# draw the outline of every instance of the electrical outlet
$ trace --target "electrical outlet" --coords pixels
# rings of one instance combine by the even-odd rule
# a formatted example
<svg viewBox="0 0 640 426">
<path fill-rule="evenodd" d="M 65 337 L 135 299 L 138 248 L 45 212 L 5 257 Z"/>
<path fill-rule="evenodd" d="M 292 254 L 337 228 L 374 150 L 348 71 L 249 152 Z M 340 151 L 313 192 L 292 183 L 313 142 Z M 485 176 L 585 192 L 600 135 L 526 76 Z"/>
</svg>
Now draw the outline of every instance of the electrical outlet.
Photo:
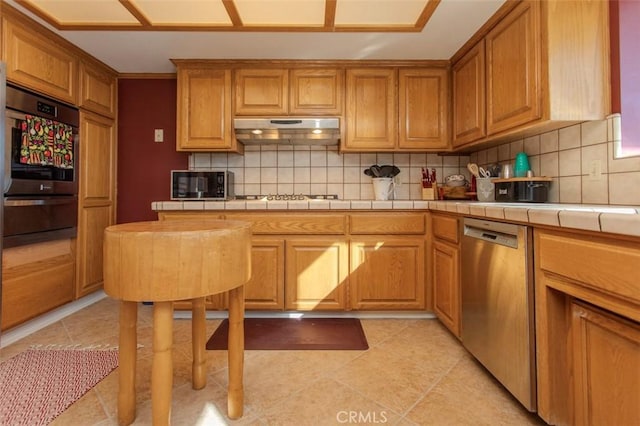
<svg viewBox="0 0 640 426">
<path fill-rule="evenodd" d="M 163 142 L 164 139 L 163 134 L 163 129 L 155 129 L 154 132 L 154 141 L 157 142 Z"/>
<path fill-rule="evenodd" d="M 590 164 L 589 165 L 589 180 L 593 181 L 597 181 L 601 179 L 601 160 L 592 160 Z"/>
</svg>

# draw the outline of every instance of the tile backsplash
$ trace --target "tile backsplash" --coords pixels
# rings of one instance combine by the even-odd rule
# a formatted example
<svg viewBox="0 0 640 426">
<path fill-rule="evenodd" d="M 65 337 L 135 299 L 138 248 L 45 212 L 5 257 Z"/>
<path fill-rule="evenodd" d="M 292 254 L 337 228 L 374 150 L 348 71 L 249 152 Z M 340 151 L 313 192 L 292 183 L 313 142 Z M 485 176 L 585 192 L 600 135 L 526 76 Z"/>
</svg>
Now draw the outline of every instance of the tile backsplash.
<svg viewBox="0 0 640 426">
<path fill-rule="evenodd" d="M 374 199 L 371 178 L 364 174 L 364 170 L 374 164 L 382 165 L 391 164 L 395 165 L 402 171 L 396 178 L 397 182 L 395 196 L 397 200 L 421 199 L 421 167 L 435 168 L 438 181 L 451 174 L 468 174 L 466 166 L 469 161 L 469 156 L 440 156 L 436 154 L 412 153 L 339 153 L 337 146 L 312 146 L 264 145 L 262 146 L 246 146 L 244 155 L 229 153 L 192 153 L 189 159 L 189 168 L 194 170 L 211 168 L 228 170 L 234 172 L 236 195 L 277 194 L 336 194 L 340 199 L 359 200 L 370 200 Z"/>
<path fill-rule="evenodd" d="M 397 177 L 395 200 L 421 199 L 421 167 L 435 168 L 439 184 L 447 176 L 459 173 L 470 179 L 466 166 L 470 161 L 485 167 L 492 164 L 513 163 L 516 154 L 523 151 L 528 154 L 530 166 L 535 176 L 553 177 L 548 201 L 558 203 L 606 204 L 619 205 L 640 205 L 640 157 L 614 158 L 614 148 L 619 139 L 620 116 L 616 115 L 602 121 L 590 121 L 478 151 L 468 156 L 444 156 L 422 153 L 339 153 L 337 147 L 276 145 L 246 146 L 244 155 L 229 153 L 192 153 L 189 158 L 189 169 L 227 169 L 234 172 L 236 195 L 275 194 L 336 194 L 340 199 L 369 200 L 374 199 L 371 178 L 363 173 L 372 164 L 394 164 L 402 171 Z"/>
<path fill-rule="evenodd" d="M 528 154 L 531 169 L 536 176 L 545 176 L 553 178 L 548 201 L 558 203 L 601 204 L 640 206 L 640 156 L 624 158 L 614 158 L 614 147 L 620 143 L 620 115 L 614 115 L 605 120 L 590 121 L 478 151 L 470 155 L 470 161 L 475 162 L 480 166 L 495 164 L 513 163 L 516 154 L 523 151 Z"/>
</svg>

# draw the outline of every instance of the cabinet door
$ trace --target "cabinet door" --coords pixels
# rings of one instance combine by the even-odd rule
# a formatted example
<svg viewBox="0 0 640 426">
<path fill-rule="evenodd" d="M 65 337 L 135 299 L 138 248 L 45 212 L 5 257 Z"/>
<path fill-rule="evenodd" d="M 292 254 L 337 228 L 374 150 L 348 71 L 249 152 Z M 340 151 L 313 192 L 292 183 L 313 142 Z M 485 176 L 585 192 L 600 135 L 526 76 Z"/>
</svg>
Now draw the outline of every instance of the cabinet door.
<svg viewBox="0 0 640 426">
<path fill-rule="evenodd" d="M 208 69 L 191 69 L 178 67 L 177 110 L 177 151 L 237 151 L 238 147 L 237 142 L 232 138 L 231 99 L 231 74 L 230 70 Z"/>
<path fill-rule="evenodd" d="M 520 4 L 491 30 L 486 37 L 487 134 L 491 135 L 537 119 L 541 117 L 541 85 L 540 81 L 541 59 L 541 37 L 539 11 L 540 3 L 525 1 Z"/>
<path fill-rule="evenodd" d="M 289 114 L 312 115 L 341 115 L 343 108 L 344 78 L 344 71 L 336 69 L 294 69 L 290 71 L 289 110 Z"/>
<path fill-rule="evenodd" d="M 425 243 L 423 238 L 409 237 L 386 238 L 380 237 L 369 237 L 351 241 L 351 262 L 350 297 L 352 309 L 366 310 L 403 309 L 425 309 Z"/>
<path fill-rule="evenodd" d="M 580 303 L 571 303 L 572 319 L 573 351 L 575 417 L 573 423 L 577 425 L 635 425 L 640 424 L 640 408 L 638 399 L 640 394 L 640 326 L 636 323 Z"/>
<path fill-rule="evenodd" d="M 115 223 L 115 207 L 116 129 L 114 120 L 92 113 L 81 110 L 80 119 L 80 126 L 79 157 L 80 161 L 79 180 L 79 203 L 77 246 L 77 264 L 76 297 L 80 297 L 102 287 L 102 246 L 104 229 Z"/>
<path fill-rule="evenodd" d="M 347 150 L 371 151 L 380 150 L 391 150 L 396 147 L 397 135 L 397 103 L 396 70 L 388 68 L 368 68 L 364 69 L 347 69 L 346 74 L 346 140 L 343 147 Z"/>
<path fill-rule="evenodd" d="M 334 238 L 292 238 L 286 242 L 285 293 L 285 309 L 298 310 L 344 310 L 346 306 L 346 298 L 348 282 L 348 263 L 349 259 L 347 242 Z"/>
<path fill-rule="evenodd" d="M 460 292 L 459 269 L 459 248 L 437 241 L 433 241 L 432 266 L 434 293 L 434 311 L 443 324 L 456 336 L 460 338 Z"/>
<path fill-rule="evenodd" d="M 80 97 L 79 106 L 111 118 L 115 118 L 117 103 L 117 79 L 115 75 L 89 62 L 83 61 L 80 65 Z"/>
<path fill-rule="evenodd" d="M 447 69 L 401 69 L 398 76 L 399 86 L 399 134 L 398 147 L 402 149 L 443 149 L 448 147 L 448 112 L 449 108 L 448 73 Z"/>
<path fill-rule="evenodd" d="M 280 239 L 263 239 L 254 237 L 252 243 L 252 277 L 245 285 L 245 309 L 272 310 L 282 310 L 284 307 L 284 240 Z"/>
<path fill-rule="evenodd" d="M 15 23 L 5 18 L 2 22 L 3 28 L 3 59 L 6 63 L 7 80 L 21 85 L 40 93 L 48 95 L 71 104 L 77 104 L 77 85 L 78 59 L 50 38 L 40 33 L 31 25 Z"/>
<path fill-rule="evenodd" d="M 235 100 L 236 98 L 235 111 L 235 115 L 286 115 L 288 112 L 288 70 L 282 69 L 240 69 L 235 71 Z"/>
<path fill-rule="evenodd" d="M 452 66 L 453 112 L 453 146 L 459 146 L 480 139 L 486 135 L 485 125 L 486 121 L 485 88 L 485 46 L 483 39 Z"/>
</svg>

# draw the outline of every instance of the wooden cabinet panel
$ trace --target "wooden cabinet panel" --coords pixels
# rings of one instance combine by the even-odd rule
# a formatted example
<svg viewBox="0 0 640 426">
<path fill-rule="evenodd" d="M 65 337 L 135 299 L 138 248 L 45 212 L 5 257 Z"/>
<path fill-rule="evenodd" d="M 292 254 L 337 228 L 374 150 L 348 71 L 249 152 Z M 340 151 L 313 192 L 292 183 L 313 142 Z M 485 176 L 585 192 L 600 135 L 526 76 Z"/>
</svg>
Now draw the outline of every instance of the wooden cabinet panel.
<svg viewBox="0 0 640 426">
<path fill-rule="evenodd" d="M 2 282 L 2 317 L 0 321 L 2 330 L 6 330 L 73 300 L 75 291 L 74 286 L 74 276 L 75 260 L 72 252 L 70 239 L 28 245 L 3 250 Z"/>
<path fill-rule="evenodd" d="M 103 258 L 102 254 L 104 229 L 115 223 L 116 183 L 116 155 L 117 145 L 115 121 L 97 114 L 81 110 L 80 119 L 80 144 L 79 201 L 77 247 L 76 282 L 76 297 L 81 297 L 102 287 Z"/>
<path fill-rule="evenodd" d="M 345 233 L 347 228 L 346 219 L 346 215 L 342 214 L 310 214 L 282 213 L 275 215 L 272 213 L 229 213 L 224 216 L 229 219 L 241 220 L 245 220 L 249 221 L 253 224 L 252 231 L 254 235 L 265 234 L 337 234 L 341 235 Z"/>
<path fill-rule="evenodd" d="M 295 115 L 341 115 L 343 110 L 344 76 L 344 71 L 337 69 L 290 69 L 289 113 Z"/>
<path fill-rule="evenodd" d="M 461 333 L 460 324 L 461 306 L 459 269 L 460 265 L 459 254 L 459 248 L 439 241 L 434 241 L 432 248 L 432 265 L 434 296 L 434 311 L 442 323 L 455 335 L 459 338 Z"/>
<path fill-rule="evenodd" d="M 21 25 L 3 17 L 2 21 L 3 49 L 3 59 L 6 63 L 7 80 L 74 105 L 77 104 L 77 91 L 78 59 L 67 50 L 58 45 L 55 41 L 29 24 Z"/>
<path fill-rule="evenodd" d="M 541 39 L 539 9 L 539 4 L 535 2 L 523 2 L 489 32 L 485 39 L 486 45 L 487 133 L 490 135 L 531 121 L 541 117 L 541 85 L 540 81 L 541 57 Z"/>
<path fill-rule="evenodd" d="M 285 69 L 239 69 L 235 71 L 235 115 L 286 115 L 289 109 L 288 100 L 288 89 L 289 85 L 288 80 L 288 71 Z"/>
<path fill-rule="evenodd" d="M 346 69 L 346 140 L 343 148 L 363 151 L 390 150 L 395 148 L 397 140 L 397 101 L 396 70 L 391 68 L 363 68 L 359 69 Z"/>
<path fill-rule="evenodd" d="M 383 238 L 367 237 L 351 241 L 351 259 L 350 300 L 352 309 L 367 310 L 412 309 L 425 309 L 425 243 L 423 238 L 409 237 L 387 237 Z"/>
<path fill-rule="evenodd" d="M 198 68 L 183 67 L 178 62 L 177 101 L 177 151 L 239 151 L 237 141 L 232 137 L 231 100 L 231 71 L 222 69 Z"/>
<path fill-rule="evenodd" d="M 443 149 L 448 147 L 448 122 L 449 96 L 448 71 L 444 69 L 400 69 L 398 73 L 399 89 L 399 128 L 398 149 Z"/>
<path fill-rule="evenodd" d="M 417 234 L 424 235 L 426 226 L 424 214 L 418 213 L 395 213 L 391 214 L 371 213 L 360 213 L 356 214 L 350 214 L 350 234 Z"/>
<path fill-rule="evenodd" d="M 631 304 L 640 305 L 640 294 L 638 290 L 637 273 L 637 265 L 640 265 L 640 248 L 637 244 L 627 243 L 620 241 L 613 245 L 610 239 L 594 237 L 585 238 L 561 233 L 542 233 L 539 237 L 539 265 L 541 269 L 562 275 L 574 281 L 576 285 L 572 288 L 566 288 L 562 282 L 550 284 L 555 287 L 563 287 L 562 290 L 578 297 L 584 298 L 587 293 L 599 292 L 604 294 L 600 296 L 599 305 L 634 319 L 640 322 L 640 313 L 635 310 Z"/>
<path fill-rule="evenodd" d="M 115 201 L 116 141 L 116 129 L 114 121 L 96 114 L 81 110 L 80 119 L 80 139 L 79 143 L 80 149 L 79 158 L 81 163 L 79 193 L 79 198 L 82 205 L 90 203 L 110 203 Z"/>
<path fill-rule="evenodd" d="M 103 281 L 103 241 L 104 229 L 114 223 L 114 210 L 113 206 L 108 205 L 106 206 L 88 207 L 80 209 L 77 242 L 77 270 L 76 297 L 78 298 L 97 290 L 102 287 Z"/>
<path fill-rule="evenodd" d="M 458 244 L 459 240 L 458 218 L 454 217 L 438 215 L 434 214 L 432 217 L 432 233 L 435 238 L 439 238 L 454 244 Z"/>
<path fill-rule="evenodd" d="M 453 132 L 453 142 L 454 147 L 483 138 L 486 134 L 485 125 L 486 121 L 485 88 L 485 49 L 484 40 L 481 41 L 452 66 Z"/>
<path fill-rule="evenodd" d="M 638 400 L 640 393 L 640 326 L 636 323 L 632 322 L 581 303 L 571 303 L 572 317 L 573 357 L 575 414 L 573 423 L 577 425 L 640 425 L 640 407 Z"/>
<path fill-rule="evenodd" d="M 115 118 L 117 105 L 117 79 L 115 75 L 89 62 L 84 61 L 80 63 L 80 97 L 79 106 L 111 118 Z"/>
<path fill-rule="evenodd" d="M 254 237 L 252 243 L 252 277 L 245 285 L 245 309 L 273 310 L 282 310 L 284 307 L 284 267 L 285 261 L 284 244 L 284 240 L 280 239 L 263 239 Z"/>
<path fill-rule="evenodd" d="M 348 242 L 337 238 L 293 238 L 286 241 L 285 298 L 285 309 L 304 310 L 344 310 L 348 306 L 346 297 L 349 278 L 349 265 Z"/>
</svg>

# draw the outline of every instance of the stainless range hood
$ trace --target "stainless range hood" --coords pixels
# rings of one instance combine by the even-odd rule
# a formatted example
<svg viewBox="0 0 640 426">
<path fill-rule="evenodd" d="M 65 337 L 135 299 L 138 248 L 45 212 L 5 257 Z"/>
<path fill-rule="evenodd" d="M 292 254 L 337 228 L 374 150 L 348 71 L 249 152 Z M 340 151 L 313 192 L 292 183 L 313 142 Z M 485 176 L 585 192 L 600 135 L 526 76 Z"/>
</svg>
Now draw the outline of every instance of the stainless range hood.
<svg viewBox="0 0 640 426">
<path fill-rule="evenodd" d="M 301 118 L 295 117 L 284 117 L 280 118 L 234 118 L 235 135 L 237 140 L 245 144 L 282 144 L 305 145 L 337 145 L 340 140 L 339 118 L 334 117 Z"/>
</svg>

